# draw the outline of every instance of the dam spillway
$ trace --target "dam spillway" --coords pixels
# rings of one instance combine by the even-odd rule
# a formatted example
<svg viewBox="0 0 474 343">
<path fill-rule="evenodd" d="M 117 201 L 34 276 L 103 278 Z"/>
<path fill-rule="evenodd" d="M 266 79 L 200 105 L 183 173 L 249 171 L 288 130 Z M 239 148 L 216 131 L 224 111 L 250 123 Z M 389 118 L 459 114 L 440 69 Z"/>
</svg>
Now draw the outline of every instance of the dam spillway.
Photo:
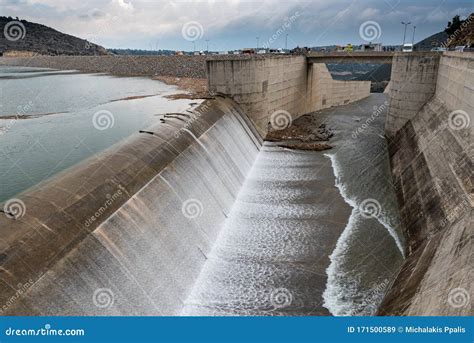
<svg viewBox="0 0 474 343">
<path fill-rule="evenodd" d="M 5 270 L 17 270 L 22 265 L 26 267 L 22 273 L 8 275 L 10 294 L 18 283 L 28 286 L 24 295 L 7 309 L 6 314 L 74 315 L 328 315 L 336 308 L 324 307 L 323 293 L 328 289 L 327 269 L 331 264 L 330 256 L 346 228 L 352 210 L 338 189 L 331 158 L 322 152 L 291 150 L 270 142 L 263 143 L 243 111 L 230 99 L 220 98 L 203 103 L 194 115 L 168 117 L 160 124 L 106 151 L 101 161 L 107 161 L 109 168 L 105 169 L 101 162 L 94 167 L 89 160 L 45 184 L 40 185 L 21 198 L 61 208 L 61 202 L 49 198 L 52 190 L 72 193 L 79 186 L 69 180 L 86 180 L 89 208 L 88 212 L 73 210 L 83 201 L 66 195 L 61 212 L 87 230 L 56 232 L 49 216 L 44 217 L 44 208 L 29 206 L 25 217 L 13 222 L 10 240 L 36 246 L 32 251 L 12 243 L 4 265 Z M 342 108 L 341 117 L 335 116 L 331 125 L 343 118 L 352 126 L 359 124 L 351 118 L 355 115 L 369 116 L 371 107 L 387 98 L 374 96 L 355 105 Z M 151 168 L 157 172 L 130 173 L 129 168 L 116 169 L 133 150 L 135 160 L 129 162 L 141 171 Z M 103 178 L 109 186 L 104 200 L 95 200 L 104 189 L 91 187 L 87 180 L 92 180 L 99 186 L 98 178 Z M 343 289 L 354 282 L 353 274 L 328 286 Z M 396 267 L 399 260 L 394 243 L 391 239 L 388 244 L 395 252 L 388 264 Z M 350 130 L 342 130 L 336 135 L 342 142 L 350 138 Z M 39 222 L 38 236 L 28 237 L 27 230 Z M 333 300 L 352 309 L 356 294 L 349 300 Z M 150 159 L 153 149 L 172 156 Z M 343 256 L 336 262 L 341 269 L 349 259 Z M 335 113 L 320 113 L 322 122 Z M 386 272 L 382 271 L 372 278 L 374 283 Z M 386 229 L 376 228 L 381 236 L 386 235 Z M 62 252 L 56 255 L 50 255 L 51 248 Z M 376 294 L 374 302 L 380 301 L 381 294 Z"/>
<path fill-rule="evenodd" d="M 321 296 L 326 284 L 325 271 L 329 264 L 328 257 L 344 227 L 348 212 L 347 206 L 334 187 L 334 177 L 329 160 L 320 153 L 288 150 L 266 143 L 262 148 L 237 198 L 232 210 L 191 294 L 186 302 L 183 315 L 328 315 L 328 311 L 321 306 Z"/>
<path fill-rule="evenodd" d="M 469 314 L 470 306 L 451 306 L 451 290 L 460 290 L 469 296 L 472 258 L 470 217 L 472 213 L 472 158 L 468 152 L 472 117 L 472 54 L 449 53 L 440 55 L 412 54 L 395 55 L 388 95 L 368 95 L 369 83 L 333 81 L 323 63 L 307 63 L 303 56 L 213 61 L 208 61 L 209 87 L 217 99 L 206 101 L 196 111 L 163 117 L 161 124 L 142 131 L 102 153 L 17 196 L 26 206 L 27 212 L 13 221 L 10 211 L 0 217 L 1 239 L 1 286 L 2 314 L 186 315 L 305 314 L 361 315 L 374 314 Z M 336 133 L 330 141 L 332 149 L 324 152 L 289 150 L 262 140 L 272 112 L 281 109 L 291 112 L 296 120 L 307 112 L 319 123 L 323 120 Z M 326 214 L 335 213 L 320 204 L 321 189 L 331 189 L 340 218 L 321 231 Z M 296 227 L 271 220 L 278 217 L 301 222 Z M 266 182 L 278 180 L 280 188 L 262 191 Z M 308 173 L 308 168 L 325 166 L 319 174 Z M 302 250 L 294 250 L 300 240 L 310 243 Z M 308 181 L 316 189 L 301 187 L 300 183 Z M 315 223 L 310 228 L 301 223 L 307 219 Z M 258 213 L 262 221 L 253 220 L 252 215 Z M 461 117 L 461 124 L 451 119 Z"/>
</svg>

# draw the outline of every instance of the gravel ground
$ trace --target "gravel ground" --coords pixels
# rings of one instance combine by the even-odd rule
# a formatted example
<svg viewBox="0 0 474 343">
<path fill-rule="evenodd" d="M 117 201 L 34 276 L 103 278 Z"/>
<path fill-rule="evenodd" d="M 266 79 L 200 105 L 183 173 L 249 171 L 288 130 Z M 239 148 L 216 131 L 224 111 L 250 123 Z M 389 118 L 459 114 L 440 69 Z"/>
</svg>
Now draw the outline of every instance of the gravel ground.
<svg viewBox="0 0 474 343">
<path fill-rule="evenodd" d="M 169 76 L 191 78 L 206 78 L 206 56 L 34 56 L 36 57 L 14 58 L 10 58 L 4 57 L 0 58 L 0 64 L 9 65 L 50 68 L 68 70 L 78 70 L 86 72 L 102 72 L 122 76 L 135 76 L 139 75 L 148 76 Z"/>
<path fill-rule="evenodd" d="M 40 67 L 69 70 L 73 69 L 88 72 L 102 72 L 115 75 L 126 76 L 144 75 L 153 77 L 156 76 L 169 76 L 183 78 L 193 78 L 202 79 L 206 78 L 206 60 L 237 60 L 275 58 L 284 58 L 288 55 L 224 55 L 202 56 L 133 56 L 45 56 L 23 57 L 0 57 L 0 64 L 21 66 Z"/>
</svg>

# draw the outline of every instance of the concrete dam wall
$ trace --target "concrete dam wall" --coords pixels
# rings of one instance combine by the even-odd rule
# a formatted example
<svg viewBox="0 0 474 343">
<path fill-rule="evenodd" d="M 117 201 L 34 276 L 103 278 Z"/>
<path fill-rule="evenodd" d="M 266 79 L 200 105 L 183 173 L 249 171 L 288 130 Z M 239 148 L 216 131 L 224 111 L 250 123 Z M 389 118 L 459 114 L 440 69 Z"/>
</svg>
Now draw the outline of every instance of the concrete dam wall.
<svg viewBox="0 0 474 343">
<path fill-rule="evenodd" d="M 0 216 L 2 243 L 2 264 L 0 302 L 4 305 L 3 314 L 26 315 L 178 315 L 188 294 L 199 273 L 261 146 L 261 141 L 235 103 L 224 98 L 207 102 L 201 106 L 195 116 L 169 116 L 159 125 L 137 134 L 54 178 L 17 197 L 25 203 L 25 214 L 17 220 L 4 215 Z M 112 301 L 114 305 L 104 309 L 103 302 Z"/>
<path fill-rule="evenodd" d="M 408 244 L 408 256 L 400 272 L 378 312 L 383 315 L 472 315 L 470 297 L 473 293 L 474 276 L 472 272 L 473 260 L 472 238 L 473 230 L 472 220 L 474 200 L 472 173 L 473 167 L 472 147 L 474 104 L 474 57 L 472 53 L 449 53 L 438 56 L 397 55 L 394 59 L 392 74 L 389 117 L 386 123 L 386 131 L 389 138 L 389 150 L 393 176 L 403 225 Z"/>
<path fill-rule="evenodd" d="M 302 95 L 296 92 L 281 103 L 275 103 L 264 94 L 265 116 L 256 117 L 257 112 L 247 113 L 231 99 L 221 97 L 205 102 L 192 114 L 165 114 L 161 124 L 136 134 L 98 155 L 17 196 L 26 210 L 21 218 L 15 219 L 15 204 L 5 204 L 5 215 L 0 216 L 2 258 L 1 291 L 2 314 L 10 315 L 217 315 L 330 314 L 321 304 L 327 276 L 324 271 L 330 264 L 329 258 L 344 227 L 344 222 L 334 221 L 339 215 L 349 216 L 349 210 L 335 188 L 331 162 L 321 154 L 309 152 L 290 152 L 271 145 L 262 146 L 262 137 L 266 132 L 270 113 L 287 104 L 300 107 L 297 98 Z M 307 91 L 307 65 L 304 57 L 269 59 L 268 73 L 278 61 L 281 66 L 270 74 L 269 80 L 259 80 L 276 100 L 279 88 L 295 86 L 286 83 L 287 73 L 281 74 L 285 61 L 299 61 L 301 78 L 296 85 Z M 326 80 L 326 85 L 333 81 L 323 69 L 320 79 L 311 71 L 310 81 Z M 338 206 L 326 208 L 321 193 L 331 195 Z M 260 59 L 248 59 L 250 68 L 259 67 Z M 280 302 L 294 296 L 294 300 L 281 306 Z M 287 294 L 286 286 L 290 285 L 293 293 Z M 323 105 L 329 106 L 340 100 L 333 100 Z M 302 106 L 294 116 L 305 112 Z M 318 261 L 316 273 L 313 261 Z M 212 71 L 209 79 L 216 80 Z M 284 244 L 293 239 L 295 244 Z"/>
<path fill-rule="evenodd" d="M 322 295 L 326 287 L 329 257 L 345 227 L 350 209 L 335 187 L 333 170 L 330 159 L 315 151 L 290 151 L 268 142 L 263 145 L 259 135 L 240 108 L 226 97 L 203 103 L 195 115 L 166 115 L 161 124 L 138 133 L 101 154 L 18 196 L 26 210 L 19 219 L 14 218 L 14 203 L 6 206 L 12 212 L 1 216 L 0 223 L 2 238 L 2 315 L 330 315 L 322 305 Z"/>
<path fill-rule="evenodd" d="M 232 98 L 243 108 L 262 135 L 266 134 L 273 115 L 285 111 L 293 120 L 304 114 L 335 106 L 347 104 L 367 97 L 370 93 L 370 81 L 339 81 L 333 79 L 324 63 L 312 63 L 304 56 L 285 56 L 257 57 L 242 59 L 232 57 L 207 60 L 208 88 L 210 92 L 224 94 Z"/>
<path fill-rule="evenodd" d="M 290 123 L 307 112 L 347 104 L 367 97 L 371 82 L 334 81 L 323 64 L 310 62 L 302 56 L 209 60 L 207 64 L 210 91 L 216 94 L 216 99 L 204 102 L 193 114 L 167 114 L 160 124 L 145 130 L 18 196 L 27 212 L 15 220 L 16 204 L 5 204 L 5 215 L 0 215 L 1 309 L 3 315 L 329 315 L 322 298 L 337 305 L 359 301 L 362 293 L 344 294 L 360 276 L 354 268 L 361 261 L 359 243 L 376 255 L 403 266 L 392 284 L 376 282 L 375 293 L 382 294 L 389 288 L 377 313 L 384 315 L 418 315 L 471 314 L 470 306 L 453 306 L 453 299 L 472 294 L 472 171 L 473 55 L 449 53 L 442 56 L 413 54 L 395 55 L 389 92 L 390 102 L 386 127 L 393 181 L 397 199 L 382 201 L 381 213 L 398 201 L 401 221 L 392 232 L 385 230 L 354 201 L 383 196 L 377 190 L 393 195 L 392 187 L 379 187 L 389 182 L 382 172 L 377 183 L 372 173 L 386 161 L 386 141 L 374 123 L 382 123 L 387 95 L 373 96 L 347 107 L 319 112 L 319 116 L 335 117 L 339 135 L 330 158 L 313 151 L 294 151 L 263 141 L 275 113 L 288 112 Z M 379 281 L 378 257 L 362 266 Z M 372 282 L 367 282 L 364 302 L 376 302 Z M 328 274 L 332 270 L 331 278 L 341 282 L 328 293 Z M 346 141 L 341 133 L 348 135 L 359 126 L 359 134 Z M 346 263 L 338 258 L 353 251 Z M 359 181 L 358 187 L 347 187 L 353 179 Z M 367 313 L 347 310 L 332 313 Z M 400 230 L 405 239 L 394 240 Z M 392 280 L 388 269 L 384 280 Z M 355 166 L 340 164 L 350 160 Z"/>
</svg>

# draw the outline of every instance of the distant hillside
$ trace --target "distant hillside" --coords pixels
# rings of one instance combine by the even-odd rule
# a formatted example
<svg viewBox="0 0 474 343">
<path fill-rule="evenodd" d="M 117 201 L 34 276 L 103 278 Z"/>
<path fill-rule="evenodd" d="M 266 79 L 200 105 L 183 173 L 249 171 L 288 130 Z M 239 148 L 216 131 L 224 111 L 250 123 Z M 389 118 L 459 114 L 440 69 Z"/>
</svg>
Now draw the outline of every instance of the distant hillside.
<svg viewBox="0 0 474 343">
<path fill-rule="evenodd" d="M 419 50 L 419 51 L 432 49 L 434 47 L 439 47 L 452 48 L 456 46 L 466 46 L 470 47 L 474 46 L 474 13 L 473 13 L 465 20 L 460 21 L 458 25 L 450 30 L 448 28 L 444 31 L 435 34 L 415 44 L 415 50 Z M 447 29 L 449 33 L 446 32 Z"/>
<path fill-rule="evenodd" d="M 415 44 L 415 50 L 418 51 L 425 51 L 430 50 L 435 47 L 440 47 L 448 41 L 449 35 L 445 32 L 444 31 L 432 35 Z"/>
<path fill-rule="evenodd" d="M 392 65 L 390 64 L 381 64 L 374 70 L 370 71 L 367 73 L 359 76 L 355 78 L 355 80 L 360 81 L 371 81 L 376 82 L 389 81 L 391 77 L 391 73 Z"/>
<path fill-rule="evenodd" d="M 387 85 L 391 78 L 391 74 L 392 66 L 391 64 L 380 64 L 376 69 L 369 72 L 363 75 L 356 77 L 355 80 L 360 81 L 371 81 L 371 93 L 382 93 Z"/>
<path fill-rule="evenodd" d="M 49 27 L 39 24 L 29 22 L 25 20 L 20 20 L 9 17 L 4 17 L 0 16 L 0 55 L 7 53 L 19 55 L 19 54 L 30 55 L 35 53 L 43 55 L 104 55 L 108 54 L 107 50 L 100 46 L 70 35 L 62 33 Z"/>
</svg>

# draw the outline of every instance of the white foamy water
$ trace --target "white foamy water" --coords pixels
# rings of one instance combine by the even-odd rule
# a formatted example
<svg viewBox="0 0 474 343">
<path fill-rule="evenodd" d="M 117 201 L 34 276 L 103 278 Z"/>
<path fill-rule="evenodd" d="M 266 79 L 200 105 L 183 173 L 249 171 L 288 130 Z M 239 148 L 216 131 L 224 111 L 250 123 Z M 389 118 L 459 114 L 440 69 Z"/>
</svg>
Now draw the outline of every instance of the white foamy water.
<svg viewBox="0 0 474 343">
<path fill-rule="evenodd" d="M 314 152 L 291 151 L 272 146 L 266 143 L 260 152 L 239 194 L 227 220 L 186 303 L 182 315 L 299 315 L 328 314 L 321 306 L 321 297 L 326 278 L 324 271 L 328 264 L 328 256 L 343 228 L 343 223 L 331 221 L 338 217 L 345 217 L 349 212 L 331 204 L 334 200 L 344 208 L 344 203 L 335 191 L 330 163 L 320 153 Z"/>
<path fill-rule="evenodd" d="M 383 131 L 384 115 L 377 116 L 370 126 L 356 137 L 351 136 L 351 131 L 360 124 L 349 119 L 353 114 L 363 118 L 370 115 L 370 105 L 380 105 L 384 95 L 373 95 L 367 102 L 365 107 L 353 107 L 354 113 L 346 112 L 333 113 L 328 119 L 329 123 L 337 124 L 342 134 L 336 136 L 334 152 L 325 154 L 331 161 L 336 179 L 335 183 L 346 203 L 352 207 L 352 212 L 343 233 L 338 239 L 336 247 L 330 257 L 331 263 L 327 270 L 327 284 L 323 295 L 325 307 L 334 315 L 374 315 L 388 287 L 398 271 L 404 255 L 404 241 L 398 214 L 398 210 L 391 180 L 386 143 L 382 135 Z M 368 216 L 363 207 L 367 201 L 375 210 L 374 216 Z"/>
<path fill-rule="evenodd" d="M 330 159 L 336 178 L 336 185 L 345 201 L 354 209 L 350 217 L 361 216 L 361 203 L 357 203 L 357 201 L 349 196 L 346 185 L 341 182 L 340 181 L 342 174 L 341 168 L 341 163 L 337 160 L 336 155 L 323 154 Z M 390 222 L 392 222 L 391 217 L 385 217 L 386 213 L 382 212 L 377 216 L 374 217 L 379 223 L 385 227 L 394 240 L 401 254 L 404 255 L 404 248 L 402 240 L 400 234 L 396 232 L 395 228 L 391 226 Z M 351 219 L 347 226 L 348 230 L 350 230 L 352 226 Z"/>
</svg>

